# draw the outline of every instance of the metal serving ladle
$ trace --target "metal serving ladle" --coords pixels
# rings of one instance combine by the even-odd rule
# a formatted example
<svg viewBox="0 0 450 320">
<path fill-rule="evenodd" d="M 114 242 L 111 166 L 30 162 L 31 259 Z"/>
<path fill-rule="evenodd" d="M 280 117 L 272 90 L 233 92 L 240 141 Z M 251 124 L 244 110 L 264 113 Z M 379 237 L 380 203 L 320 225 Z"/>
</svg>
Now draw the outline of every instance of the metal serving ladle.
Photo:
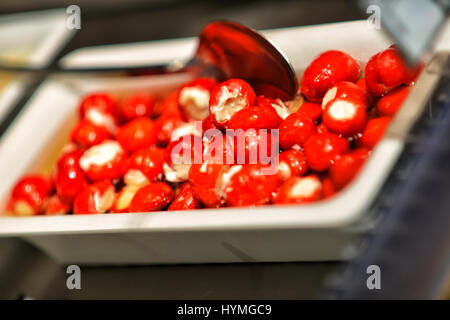
<svg viewBox="0 0 450 320">
<path fill-rule="evenodd" d="M 278 97 L 286 100 L 294 98 L 298 88 L 298 83 L 293 68 L 286 58 L 272 43 L 259 33 L 249 28 L 234 22 L 224 21 L 217 21 L 207 24 L 199 34 L 199 44 L 194 56 L 184 63 L 178 64 L 129 66 L 97 67 L 90 67 L 86 68 L 80 67 L 62 68 L 57 66 L 48 68 L 37 68 L 6 66 L 0 66 L 0 70 L 20 72 L 39 72 L 56 73 L 91 72 L 95 73 L 110 72 L 129 72 L 133 74 L 162 74 L 176 72 L 193 71 L 199 74 L 213 74 L 220 79 L 239 78 L 246 80 L 252 85 L 257 94 L 263 94 L 268 97 Z"/>
</svg>

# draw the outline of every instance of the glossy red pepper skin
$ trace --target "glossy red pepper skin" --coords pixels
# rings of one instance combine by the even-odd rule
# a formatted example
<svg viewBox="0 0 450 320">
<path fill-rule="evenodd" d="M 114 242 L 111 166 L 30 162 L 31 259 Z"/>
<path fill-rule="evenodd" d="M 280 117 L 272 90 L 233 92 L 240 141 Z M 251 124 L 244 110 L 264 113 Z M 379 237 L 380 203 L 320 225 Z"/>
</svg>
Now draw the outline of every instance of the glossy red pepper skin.
<svg viewBox="0 0 450 320">
<path fill-rule="evenodd" d="M 256 206 L 266 204 L 272 201 L 273 195 L 279 185 L 280 181 L 277 174 L 265 174 L 261 170 L 264 166 L 256 164 L 241 165 L 241 169 L 231 176 L 228 181 L 224 181 L 222 192 L 227 205 L 239 207 L 248 206 Z"/>
<path fill-rule="evenodd" d="M 106 179 L 101 181 L 98 181 L 84 188 L 75 198 L 73 204 L 73 214 L 87 214 L 104 213 L 108 211 L 112 204 L 114 200 L 115 194 L 115 189 L 113 185 L 110 180 Z"/>
<path fill-rule="evenodd" d="M 180 88 L 179 93 L 178 101 L 180 108 L 185 120 L 203 120 L 209 117 L 209 101 L 211 93 L 215 86 L 219 85 L 216 79 L 210 78 L 202 78 L 196 78 Z"/>
<path fill-rule="evenodd" d="M 106 140 L 100 144 L 91 147 L 85 151 L 79 160 L 79 164 L 87 177 L 92 182 L 107 179 L 112 179 L 121 178 L 123 169 L 127 156 L 125 150 L 121 147 L 119 143 L 113 140 Z M 101 163 L 93 162 L 91 164 L 91 158 L 104 153 L 107 146 L 111 146 L 114 147 L 114 154 L 112 154 Z"/>
<path fill-rule="evenodd" d="M 48 200 L 47 207 L 45 213 L 47 215 L 61 215 L 68 214 L 71 210 L 71 205 L 70 205 L 63 201 L 61 199 L 57 194 L 51 196 Z"/>
<path fill-rule="evenodd" d="M 348 81 L 353 82 L 357 80 L 360 74 L 360 68 L 357 62 L 349 55 L 343 52 L 335 50 L 330 50 L 321 54 L 306 68 L 301 81 L 301 91 L 308 101 L 313 102 L 320 103 L 327 90 L 339 81 Z"/>
<path fill-rule="evenodd" d="M 277 193 L 275 200 L 275 204 L 301 204 L 308 203 L 320 200 L 323 196 L 323 189 L 322 184 L 319 178 L 315 175 L 310 175 L 303 177 L 292 177 L 286 180 L 281 186 Z"/>
<path fill-rule="evenodd" d="M 332 178 L 327 177 L 323 179 L 322 184 L 323 198 L 326 199 L 333 197 L 336 193 L 336 188 L 335 188 L 331 179 Z"/>
<path fill-rule="evenodd" d="M 302 113 L 309 117 L 313 120 L 316 121 L 320 120 L 320 119 L 322 115 L 322 108 L 321 104 L 317 103 L 314 103 L 305 101 L 302 104 L 299 108 L 297 112 L 298 113 Z"/>
<path fill-rule="evenodd" d="M 53 181 L 55 186 L 56 192 L 62 201 L 70 204 L 78 193 L 86 187 L 88 183 L 85 175 L 79 164 L 79 161 L 84 151 L 80 149 L 76 149 L 76 150 L 63 154 L 57 162 L 53 174 Z"/>
<path fill-rule="evenodd" d="M 330 177 L 334 187 L 338 190 L 342 189 L 351 182 L 360 170 L 369 155 L 369 150 L 365 148 L 358 148 L 346 154 L 342 155 L 336 159 L 335 163 L 330 167 Z"/>
<path fill-rule="evenodd" d="M 209 104 L 210 115 L 211 119 L 216 126 L 220 128 L 226 128 L 229 120 L 236 112 L 252 105 L 255 101 L 256 96 L 250 85 L 246 82 L 240 79 L 231 79 L 221 83 L 214 88 L 211 93 Z"/>
<path fill-rule="evenodd" d="M 400 108 L 406 98 L 411 91 L 411 87 L 400 87 L 393 90 L 377 101 L 376 107 L 379 114 L 383 116 L 394 116 Z"/>
<path fill-rule="evenodd" d="M 324 110 L 322 117 L 323 124 L 332 132 L 346 136 L 352 136 L 362 132 L 367 122 L 367 115 L 366 110 L 368 107 L 368 101 L 366 95 L 366 93 L 353 83 L 344 81 L 338 83 L 328 90 L 323 99 L 322 106 Z"/>
<path fill-rule="evenodd" d="M 129 206 L 134 196 L 137 192 L 142 186 L 134 185 L 125 185 L 115 196 L 113 203 L 109 211 L 111 213 L 127 213 L 128 211 Z"/>
<path fill-rule="evenodd" d="M 335 161 L 336 157 L 348 151 L 349 149 L 349 143 L 346 138 L 342 138 L 332 133 L 326 132 L 321 133 L 317 133 L 310 137 L 306 142 L 304 146 L 304 151 L 307 161 L 309 167 L 314 170 L 319 171 L 323 171 L 328 169 L 332 164 Z"/>
<path fill-rule="evenodd" d="M 9 206 L 13 211 L 14 214 L 19 215 L 35 215 L 43 213 L 49 196 L 52 191 L 52 185 L 50 180 L 43 176 L 35 174 L 37 175 L 29 175 L 24 177 L 18 181 L 12 191 Z"/>
<path fill-rule="evenodd" d="M 173 199 L 174 195 L 174 192 L 171 187 L 167 184 L 163 182 L 156 183 L 151 183 L 139 189 L 134 196 L 128 208 L 128 212 L 144 212 L 159 211 L 165 209 L 170 203 Z"/>
<path fill-rule="evenodd" d="M 182 118 L 173 116 L 167 117 L 161 117 L 156 120 L 155 123 L 159 145 L 163 146 L 167 146 L 170 142 L 172 137 L 173 132 L 177 129 L 187 124 Z"/>
<path fill-rule="evenodd" d="M 374 148 L 376 144 L 380 141 L 384 134 L 389 124 L 392 119 L 391 117 L 380 117 L 369 120 L 365 129 L 362 135 L 358 141 L 359 145 L 363 146 L 370 149 Z"/>
<path fill-rule="evenodd" d="M 282 181 L 292 176 L 301 176 L 306 174 L 308 170 L 308 166 L 307 163 L 306 158 L 302 151 L 293 149 L 279 153 L 279 169 Z"/>
<path fill-rule="evenodd" d="M 282 120 L 273 107 L 269 106 L 250 106 L 239 111 L 233 115 L 227 124 L 227 128 L 235 130 L 237 129 L 241 129 L 245 130 L 250 129 L 277 129 L 279 126 Z"/>
<path fill-rule="evenodd" d="M 175 198 L 169 207 L 167 211 L 177 211 L 192 210 L 202 208 L 202 204 L 200 200 L 196 197 L 193 191 L 192 187 L 188 181 L 181 186 L 179 191 Z"/>
<path fill-rule="evenodd" d="M 117 102 L 115 98 L 111 94 L 105 93 L 96 93 L 87 95 L 83 98 L 79 107 L 79 113 L 80 119 L 85 118 L 89 110 L 95 109 L 101 113 L 113 115 L 117 119 L 118 112 L 117 107 Z"/>
<path fill-rule="evenodd" d="M 217 193 L 216 188 L 216 183 L 220 173 L 222 172 L 222 170 L 228 167 L 221 164 L 207 163 L 206 162 L 202 164 L 193 164 L 190 169 L 189 174 L 189 181 L 192 187 L 192 190 L 196 197 L 207 207 L 214 208 L 222 206 L 224 202 Z"/>
<path fill-rule="evenodd" d="M 124 172 L 124 177 L 125 183 L 129 182 L 130 178 L 132 179 L 133 171 L 139 171 L 147 180 L 147 182 L 155 182 L 163 179 L 164 149 L 152 147 L 137 150 L 128 157 L 126 161 Z"/>
<path fill-rule="evenodd" d="M 153 121 L 146 117 L 142 117 L 134 120 L 120 127 L 117 133 L 116 138 L 119 143 L 127 150 L 132 152 L 142 148 L 149 147 L 158 143 L 157 130 Z"/>
<path fill-rule="evenodd" d="M 365 69 L 365 76 L 367 91 L 372 95 L 377 96 L 381 96 L 386 94 L 390 91 L 399 86 L 405 84 L 410 84 L 417 76 L 421 69 L 421 67 L 414 69 L 409 68 L 403 61 L 395 47 L 391 47 L 374 55 L 368 62 Z"/>
<path fill-rule="evenodd" d="M 111 137 L 111 133 L 104 127 L 94 125 L 89 120 L 83 119 L 77 123 L 73 130 L 72 129 L 71 138 L 72 142 L 76 143 L 83 147 L 89 147 L 98 144 Z"/>
<path fill-rule="evenodd" d="M 178 91 L 175 91 L 170 93 L 163 99 L 155 104 L 153 111 L 153 116 L 156 117 L 170 117 L 183 118 L 182 112 L 181 112 L 178 100 L 179 100 L 179 95 Z"/>
<path fill-rule="evenodd" d="M 313 135 L 317 132 L 317 128 L 312 119 L 302 113 L 297 113 L 292 114 L 282 121 L 279 127 L 279 142 L 281 150 L 287 150 L 295 146 L 299 147 L 303 147 L 304 143 Z"/>
<path fill-rule="evenodd" d="M 156 102 L 156 98 L 151 94 L 147 92 L 138 92 L 126 97 L 120 106 L 120 115 L 122 122 L 128 122 L 137 118 L 142 117 L 152 117 L 153 113 L 153 109 Z"/>
</svg>

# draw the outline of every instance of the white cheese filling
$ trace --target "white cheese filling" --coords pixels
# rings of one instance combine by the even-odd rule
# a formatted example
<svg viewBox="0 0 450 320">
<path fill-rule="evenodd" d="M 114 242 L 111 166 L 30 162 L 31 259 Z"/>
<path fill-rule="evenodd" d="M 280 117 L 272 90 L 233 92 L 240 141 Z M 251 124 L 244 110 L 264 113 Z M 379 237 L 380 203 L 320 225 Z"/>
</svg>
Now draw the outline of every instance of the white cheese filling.
<svg viewBox="0 0 450 320">
<path fill-rule="evenodd" d="M 355 115 L 356 114 L 356 110 L 355 105 L 347 101 L 341 100 L 335 100 L 329 107 L 328 111 L 327 111 L 333 119 L 338 120 L 348 120 L 352 119 Z"/>
<path fill-rule="evenodd" d="M 294 198 L 307 198 L 312 196 L 321 189 L 321 182 L 315 177 L 304 177 L 299 180 L 293 187 L 290 192 L 290 196 Z"/>
<path fill-rule="evenodd" d="M 230 180 L 235 174 L 242 170 L 243 166 L 241 165 L 233 165 L 235 166 L 231 166 L 228 170 L 222 172 L 219 176 L 216 182 L 216 192 L 219 197 L 223 199 L 227 198 L 226 197 L 226 190 Z"/>
<path fill-rule="evenodd" d="M 124 181 L 126 185 L 128 185 L 141 186 L 146 184 L 149 183 L 149 182 L 146 176 L 140 170 L 136 169 L 131 169 L 126 172 L 126 173 L 124 177 Z"/>
<path fill-rule="evenodd" d="M 88 171 L 92 165 L 96 165 L 100 166 L 105 164 L 108 162 L 113 160 L 118 154 L 123 152 L 121 145 L 116 141 L 108 140 L 100 144 L 93 146 L 84 152 L 82 156 L 79 161 L 80 166 L 84 171 Z"/>
<path fill-rule="evenodd" d="M 181 90 L 179 98 L 179 102 L 182 107 L 191 119 L 202 120 L 206 118 L 209 114 L 209 105 L 210 93 L 208 90 L 197 87 L 186 87 Z"/>
<path fill-rule="evenodd" d="M 171 168 L 166 162 L 163 166 L 165 178 L 170 182 L 182 182 L 188 180 L 190 167 L 191 167 L 191 164 L 183 164 L 185 163 L 177 164 L 173 164 Z"/>
<path fill-rule="evenodd" d="M 223 123 L 227 121 L 236 113 L 245 107 L 247 103 L 246 97 L 240 95 L 238 92 L 230 92 L 227 87 L 223 86 L 221 90 L 220 99 L 216 105 L 211 106 L 211 113 L 215 115 L 216 121 L 220 123 Z"/>
<path fill-rule="evenodd" d="M 324 110 L 326 105 L 327 105 L 329 101 L 333 100 L 336 96 L 337 92 L 337 88 L 336 87 L 332 87 L 332 88 L 328 90 L 322 100 L 322 109 Z"/>
<path fill-rule="evenodd" d="M 105 114 L 94 108 L 90 108 L 86 113 L 85 117 L 91 122 L 95 125 L 101 127 L 105 127 L 109 132 L 114 134 L 117 130 L 117 127 L 114 118 L 110 115 Z"/>
</svg>

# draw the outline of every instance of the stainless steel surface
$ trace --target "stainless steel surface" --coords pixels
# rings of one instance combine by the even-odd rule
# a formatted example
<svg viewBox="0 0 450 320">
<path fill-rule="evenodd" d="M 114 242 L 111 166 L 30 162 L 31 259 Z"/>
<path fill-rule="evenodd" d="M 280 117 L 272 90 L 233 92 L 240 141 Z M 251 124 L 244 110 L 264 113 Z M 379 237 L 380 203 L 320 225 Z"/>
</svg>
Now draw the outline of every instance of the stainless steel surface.
<svg viewBox="0 0 450 320">
<path fill-rule="evenodd" d="M 410 65 L 415 65 L 422 60 L 424 56 L 431 48 L 434 40 L 447 19 L 450 6 L 450 2 L 446 0 L 362 0 L 362 7 L 372 13 L 373 19 L 378 19 L 385 30 L 393 39 L 403 56 Z"/>
<path fill-rule="evenodd" d="M 163 74 L 175 72 L 190 71 L 202 75 L 211 75 L 221 78 L 240 78 L 250 82 L 258 94 L 264 93 L 270 97 L 280 97 L 285 100 L 293 98 L 297 94 L 298 84 L 294 69 L 283 54 L 268 40 L 256 31 L 234 22 L 226 21 L 215 21 L 206 25 L 198 35 L 199 43 L 196 51 L 193 57 L 187 61 L 173 61 L 166 65 L 115 66 L 61 68 L 57 66 L 43 68 L 27 67 L 19 65 L 0 65 L 0 71 L 17 72 L 62 73 L 76 73 L 127 72 L 151 74 Z"/>
</svg>

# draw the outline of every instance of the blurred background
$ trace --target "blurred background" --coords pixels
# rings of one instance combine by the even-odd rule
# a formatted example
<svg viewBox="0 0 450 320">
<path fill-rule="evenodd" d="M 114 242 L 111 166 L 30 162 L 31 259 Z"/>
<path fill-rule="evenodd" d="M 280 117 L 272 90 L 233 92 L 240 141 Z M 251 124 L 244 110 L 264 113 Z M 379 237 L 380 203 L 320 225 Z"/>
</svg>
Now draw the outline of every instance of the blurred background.
<svg viewBox="0 0 450 320">
<path fill-rule="evenodd" d="M 264 29 L 325 23 L 360 19 L 366 17 L 357 6 L 356 1 L 336 0 L 261 0 L 229 0 L 225 1 L 215 0 L 105 0 L 89 1 L 43 0 L 39 1 L 25 0 L 2 0 L 0 4 L 0 13 L 10 13 L 64 7 L 75 4 L 81 7 L 82 27 L 64 52 L 83 46 L 131 42 L 172 38 L 197 35 L 203 26 L 212 20 L 219 19 L 230 19 L 256 29 Z"/>
</svg>

